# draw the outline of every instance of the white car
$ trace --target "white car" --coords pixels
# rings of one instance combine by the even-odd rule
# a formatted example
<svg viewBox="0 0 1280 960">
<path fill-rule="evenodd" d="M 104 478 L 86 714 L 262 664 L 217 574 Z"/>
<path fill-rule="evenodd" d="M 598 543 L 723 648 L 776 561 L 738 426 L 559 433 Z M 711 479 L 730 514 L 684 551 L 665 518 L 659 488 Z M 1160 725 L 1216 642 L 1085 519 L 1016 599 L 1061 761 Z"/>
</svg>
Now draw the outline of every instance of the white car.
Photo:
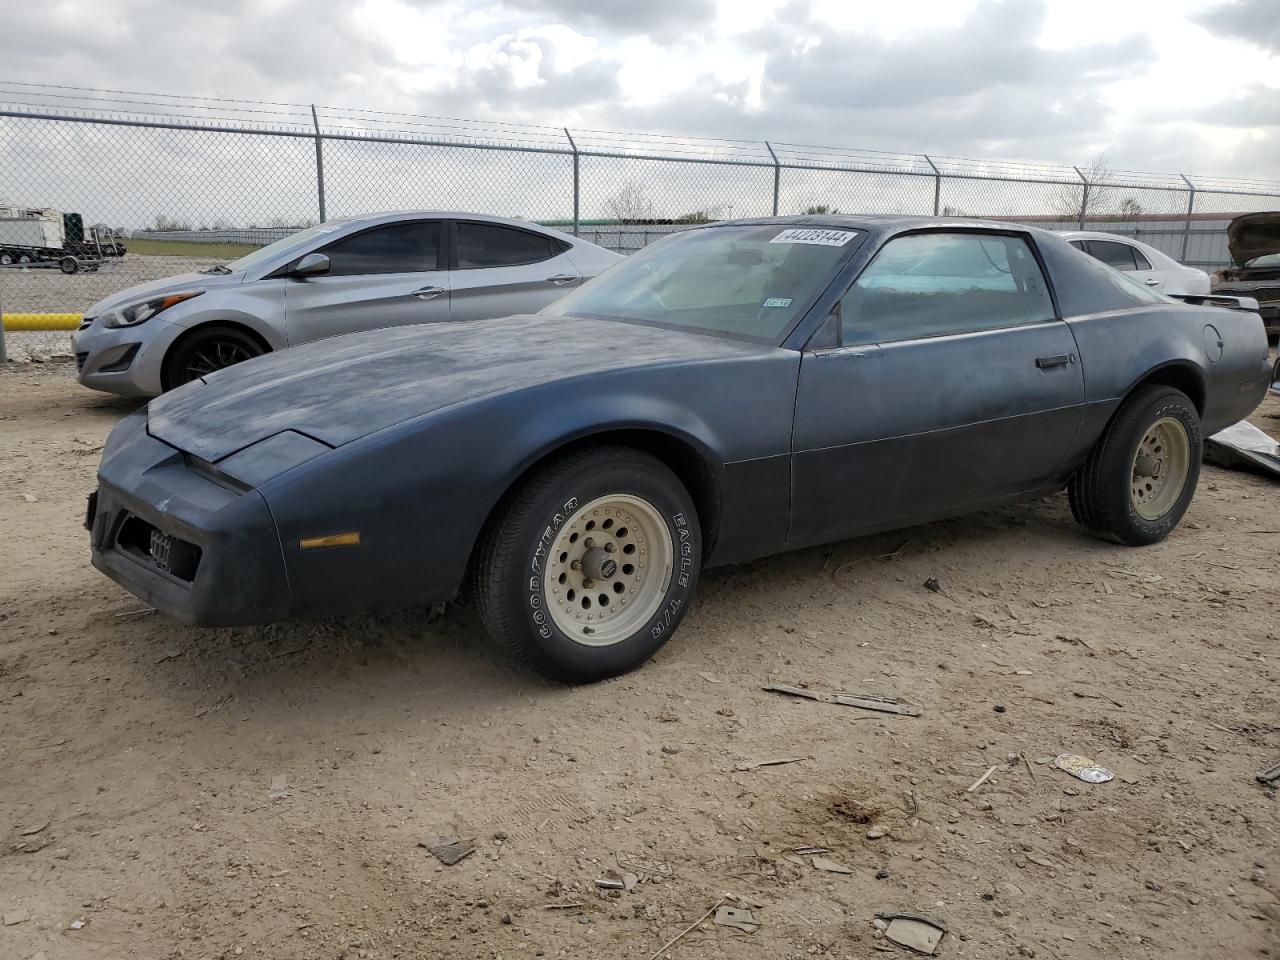
<svg viewBox="0 0 1280 960">
<path fill-rule="evenodd" d="M 619 255 L 581 239 L 528 222 L 467 213 L 414 212 L 376 215 L 320 224 L 284 238 L 232 262 L 126 289 L 90 306 L 73 338 L 79 381 L 88 387 L 128 396 L 152 397 L 229 365 L 290 346 L 340 334 L 399 325 L 472 320 L 533 313 L 622 259 Z"/>
<path fill-rule="evenodd" d="M 1210 293 L 1210 277 L 1203 271 L 1185 266 L 1155 248 L 1129 237 L 1109 233 L 1086 231 L 1060 231 L 1061 235 L 1078 249 L 1162 293 L 1169 295 L 1206 295 Z"/>
</svg>

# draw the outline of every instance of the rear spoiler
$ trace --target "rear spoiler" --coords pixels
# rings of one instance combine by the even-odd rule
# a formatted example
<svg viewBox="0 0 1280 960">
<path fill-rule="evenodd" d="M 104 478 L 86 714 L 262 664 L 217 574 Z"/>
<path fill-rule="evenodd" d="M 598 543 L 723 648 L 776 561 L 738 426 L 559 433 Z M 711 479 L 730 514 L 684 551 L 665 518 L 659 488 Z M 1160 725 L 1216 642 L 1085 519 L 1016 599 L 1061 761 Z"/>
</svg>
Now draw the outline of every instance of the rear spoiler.
<svg viewBox="0 0 1280 960">
<path fill-rule="evenodd" d="M 1253 297 L 1218 294 L 1214 293 L 1201 295 L 1191 294 L 1168 294 L 1171 298 L 1198 306 L 1214 306 L 1245 311 L 1258 312 L 1260 308 L 1258 301 Z"/>
</svg>

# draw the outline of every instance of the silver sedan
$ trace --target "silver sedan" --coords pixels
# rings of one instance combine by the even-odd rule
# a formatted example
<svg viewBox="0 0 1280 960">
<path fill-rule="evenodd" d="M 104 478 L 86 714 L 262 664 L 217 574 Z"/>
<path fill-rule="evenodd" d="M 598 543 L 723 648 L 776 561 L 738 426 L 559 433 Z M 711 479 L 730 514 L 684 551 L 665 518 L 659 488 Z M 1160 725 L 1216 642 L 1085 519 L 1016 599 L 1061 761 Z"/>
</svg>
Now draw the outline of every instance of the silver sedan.
<svg viewBox="0 0 1280 960">
<path fill-rule="evenodd" d="M 412 324 L 482 319 L 535 312 L 621 259 L 619 255 L 572 236 L 526 222 L 473 214 L 419 212 L 377 215 L 321 224 L 290 235 L 228 264 L 131 287 L 90 307 L 73 339 L 80 383 L 124 396 L 154 396 L 223 367 L 288 346 L 355 331 Z"/>
</svg>

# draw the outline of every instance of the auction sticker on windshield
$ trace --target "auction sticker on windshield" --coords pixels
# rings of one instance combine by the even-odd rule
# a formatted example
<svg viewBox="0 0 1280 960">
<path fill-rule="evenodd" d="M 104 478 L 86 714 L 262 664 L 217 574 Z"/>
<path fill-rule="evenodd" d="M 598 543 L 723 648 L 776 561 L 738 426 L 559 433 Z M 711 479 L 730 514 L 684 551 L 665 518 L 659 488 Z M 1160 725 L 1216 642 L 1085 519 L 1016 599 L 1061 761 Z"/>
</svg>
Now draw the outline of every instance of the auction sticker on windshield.
<svg viewBox="0 0 1280 960">
<path fill-rule="evenodd" d="M 827 229 L 788 229 L 783 231 L 769 241 L 771 243 L 798 244 L 811 244 L 831 246 L 842 246 L 858 235 L 856 231 L 847 231 Z"/>
</svg>

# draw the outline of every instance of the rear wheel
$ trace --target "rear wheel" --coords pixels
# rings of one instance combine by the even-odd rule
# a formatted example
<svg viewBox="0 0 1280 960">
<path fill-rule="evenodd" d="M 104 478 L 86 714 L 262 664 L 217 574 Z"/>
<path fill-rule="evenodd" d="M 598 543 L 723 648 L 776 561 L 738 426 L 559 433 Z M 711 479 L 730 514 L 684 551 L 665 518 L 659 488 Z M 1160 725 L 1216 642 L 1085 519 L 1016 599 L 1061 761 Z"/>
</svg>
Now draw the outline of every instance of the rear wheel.
<svg viewBox="0 0 1280 960">
<path fill-rule="evenodd" d="M 266 351 L 253 336 L 232 327 L 210 326 L 198 330 L 177 343 L 171 350 L 166 362 L 165 389 L 172 389 L 224 368 L 260 355 Z"/>
<path fill-rule="evenodd" d="M 1202 454 L 1202 440 L 1199 417 L 1194 404 L 1185 394 L 1171 387 L 1154 385 L 1141 388 L 1122 406 L 1067 487 L 1074 517 L 1097 535 L 1129 545 L 1148 545 L 1163 539 L 1179 522 L 1191 501 L 1197 485 Z"/>
<path fill-rule="evenodd" d="M 648 660 L 674 632 L 692 602 L 701 556 L 701 535 L 696 513 L 685 487 L 663 463 L 645 453 L 624 447 L 600 447 L 567 456 L 548 465 L 527 481 L 490 521 L 477 553 L 474 574 L 479 610 L 487 632 L 519 661 L 548 678 L 571 682 L 592 681 L 625 672 Z"/>
<path fill-rule="evenodd" d="M 0 265 L 10 265 L 14 263 L 14 255 L 7 251 L 5 252 L 0 252 Z"/>
<path fill-rule="evenodd" d="M 59 259 L 59 268 L 62 273 L 70 275 L 76 273 L 79 269 L 79 264 L 75 257 L 69 256 L 65 256 Z"/>
</svg>

